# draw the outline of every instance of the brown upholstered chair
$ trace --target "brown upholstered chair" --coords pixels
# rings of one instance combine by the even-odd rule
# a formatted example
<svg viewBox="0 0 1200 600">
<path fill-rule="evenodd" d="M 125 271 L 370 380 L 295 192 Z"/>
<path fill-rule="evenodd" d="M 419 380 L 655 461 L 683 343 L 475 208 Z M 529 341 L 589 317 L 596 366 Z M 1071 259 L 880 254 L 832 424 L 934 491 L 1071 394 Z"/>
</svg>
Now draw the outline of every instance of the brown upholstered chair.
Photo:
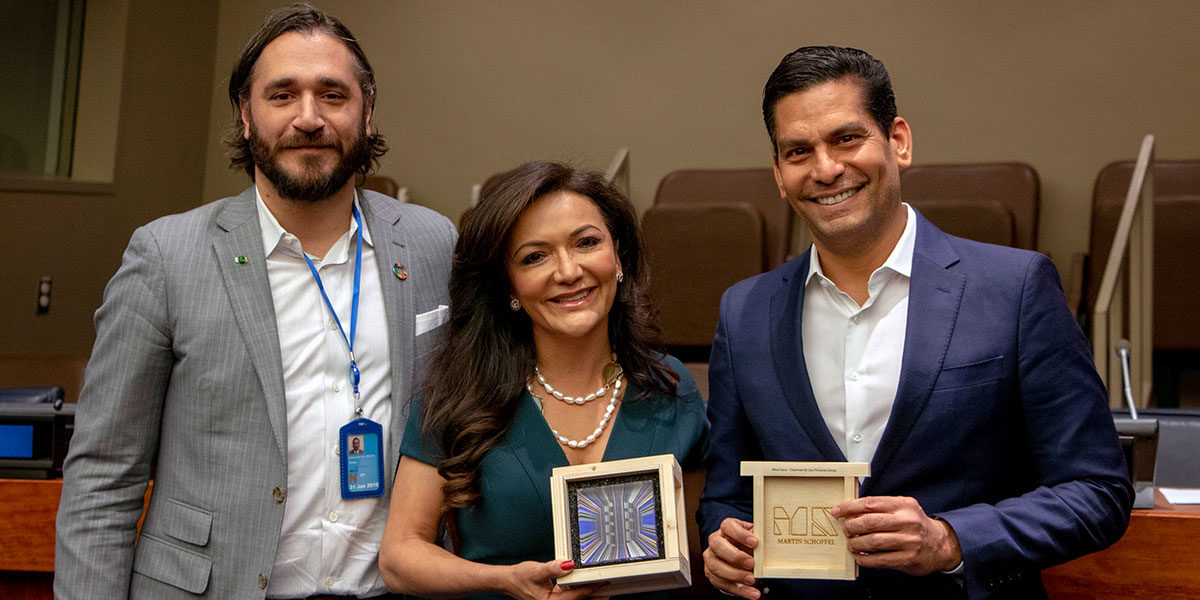
<svg viewBox="0 0 1200 600">
<path fill-rule="evenodd" d="M 973 163 L 969 164 L 915 165 L 900 172 L 902 198 L 941 229 L 949 234 L 985 242 L 1032 250 L 1036 248 L 1040 191 L 1037 173 L 1031 166 L 1023 163 Z"/>
<path fill-rule="evenodd" d="M 1196 369 L 1194 365 L 1178 364 L 1180 359 L 1186 363 L 1193 362 L 1200 350 L 1200 319 L 1193 305 L 1200 296 L 1200 278 L 1196 277 L 1195 266 L 1200 253 L 1200 160 L 1156 160 L 1153 167 L 1154 239 L 1153 343 L 1155 350 L 1155 373 L 1154 394 L 1161 405 L 1174 406 L 1178 396 L 1178 372 L 1180 368 Z M 1087 256 L 1075 261 L 1069 296 L 1074 308 L 1078 307 L 1083 321 L 1088 324 L 1135 163 L 1127 160 L 1107 164 L 1097 176 L 1093 196 L 1090 239 Z"/>
<path fill-rule="evenodd" d="M 692 169 L 678 170 L 667 174 L 660 182 L 655 199 L 655 205 L 712 203 L 721 204 L 744 202 L 752 206 L 759 212 L 764 227 L 763 270 L 769 270 L 780 265 L 787 260 L 790 248 L 793 225 L 793 214 L 789 204 L 781 198 L 772 170 L 768 168 L 749 168 L 745 169 Z"/>
<path fill-rule="evenodd" d="M 643 229 L 650 266 L 650 295 L 660 313 L 656 323 L 662 331 L 664 340 L 682 360 L 706 362 L 717 322 L 721 295 L 730 285 L 762 271 L 763 225 L 759 212 L 749 203 L 705 203 L 655 205 L 643 216 Z"/>
<path fill-rule="evenodd" d="M 791 245 L 793 222 L 790 206 L 780 198 L 771 169 L 705 169 L 675 171 L 666 175 L 660 183 L 654 204 L 642 217 L 651 277 L 650 294 L 661 315 L 657 321 L 670 351 L 685 362 L 701 382 L 719 314 L 719 300 L 725 289 L 736 282 L 782 264 L 787 258 Z"/>
</svg>

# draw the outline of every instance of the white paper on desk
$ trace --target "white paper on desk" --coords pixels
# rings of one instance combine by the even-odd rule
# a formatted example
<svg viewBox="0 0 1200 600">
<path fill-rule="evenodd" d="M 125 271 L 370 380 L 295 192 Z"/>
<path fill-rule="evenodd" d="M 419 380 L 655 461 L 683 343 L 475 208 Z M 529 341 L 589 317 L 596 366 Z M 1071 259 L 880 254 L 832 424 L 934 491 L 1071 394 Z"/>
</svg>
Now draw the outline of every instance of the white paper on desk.
<svg viewBox="0 0 1200 600">
<path fill-rule="evenodd" d="M 1158 489 L 1166 500 L 1172 504 L 1200 504 L 1200 489 L 1192 488 L 1182 488 L 1158 487 Z"/>
</svg>

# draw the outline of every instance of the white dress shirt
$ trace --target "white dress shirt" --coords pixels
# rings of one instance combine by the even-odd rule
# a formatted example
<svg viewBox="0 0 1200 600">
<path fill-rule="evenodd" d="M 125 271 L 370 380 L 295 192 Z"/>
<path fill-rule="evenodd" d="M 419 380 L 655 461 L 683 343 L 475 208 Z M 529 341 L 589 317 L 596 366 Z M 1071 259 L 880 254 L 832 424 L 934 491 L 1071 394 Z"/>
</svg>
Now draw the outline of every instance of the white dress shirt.
<svg viewBox="0 0 1200 600">
<path fill-rule="evenodd" d="M 280 541 L 267 591 L 267 598 L 300 598 L 315 594 L 372 596 L 387 592 L 376 566 L 391 488 L 386 488 L 383 498 L 342 500 L 340 484 L 339 429 L 357 417 L 350 378 L 348 346 L 330 312 L 302 255 L 300 240 L 282 228 L 258 195 L 258 209 L 281 350 L 286 403 L 288 488 Z M 353 350 L 361 373 L 360 394 L 364 417 L 383 425 L 382 450 L 388 449 L 391 417 L 391 386 L 387 323 L 374 249 L 364 221 L 359 314 Z M 352 217 L 346 233 L 336 241 L 323 259 L 310 256 L 346 334 L 350 335 L 351 305 L 358 226 Z"/>
<path fill-rule="evenodd" d="M 802 311 L 802 331 L 803 353 L 816 402 L 831 434 L 849 462 L 871 462 L 888 421 L 898 387 L 906 332 L 908 300 L 915 235 L 915 214 L 905 203 L 907 221 L 901 237 L 883 265 L 873 272 L 868 283 L 868 299 L 860 306 L 823 274 L 816 246 L 812 247 Z"/>
</svg>

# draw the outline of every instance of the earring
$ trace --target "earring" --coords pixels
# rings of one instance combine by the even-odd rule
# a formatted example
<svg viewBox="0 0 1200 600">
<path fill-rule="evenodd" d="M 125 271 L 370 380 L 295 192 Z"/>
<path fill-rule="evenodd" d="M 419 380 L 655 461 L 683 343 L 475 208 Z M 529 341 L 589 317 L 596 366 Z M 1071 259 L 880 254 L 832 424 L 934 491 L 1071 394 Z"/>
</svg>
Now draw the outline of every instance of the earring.
<svg viewBox="0 0 1200 600">
<path fill-rule="evenodd" d="M 519 300 L 514 297 L 510 302 L 510 307 L 512 311 L 516 311 L 520 310 L 521 305 Z"/>
<path fill-rule="evenodd" d="M 616 280 L 618 284 L 622 283 L 624 278 L 623 273 L 624 272 L 619 272 L 616 276 Z"/>
</svg>

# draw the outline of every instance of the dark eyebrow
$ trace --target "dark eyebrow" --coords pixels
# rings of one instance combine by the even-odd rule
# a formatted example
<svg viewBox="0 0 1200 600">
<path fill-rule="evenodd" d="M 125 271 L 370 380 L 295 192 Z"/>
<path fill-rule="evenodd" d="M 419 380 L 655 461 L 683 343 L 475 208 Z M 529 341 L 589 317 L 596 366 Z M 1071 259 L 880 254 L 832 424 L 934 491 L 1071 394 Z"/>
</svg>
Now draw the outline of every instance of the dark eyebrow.
<svg viewBox="0 0 1200 600">
<path fill-rule="evenodd" d="M 527 247 L 545 246 L 549 243 L 544 241 L 538 240 L 532 240 L 522 244 L 513 250 L 513 251 L 510 255 L 510 259 L 516 257 L 521 251 Z"/>
<path fill-rule="evenodd" d="M 833 130 L 828 137 L 833 138 L 837 138 L 852 133 L 866 133 L 871 129 L 862 123 L 853 120 L 852 122 L 846 123 Z"/>
<path fill-rule="evenodd" d="M 587 224 L 582 226 L 571 232 L 570 237 L 576 237 L 589 228 L 599 230 L 595 225 Z"/>
<path fill-rule="evenodd" d="M 318 79 L 319 83 L 325 87 L 329 88 L 348 89 L 352 87 L 342 80 L 328 76 L 320 76 Z"/>
<path fill-rule="evenodd" d="M 548 242 L 540 240 L 532 240 L 524 243 L 514 249 L 509 258 L 515 258 L 524 248 L 532 246 L 549 246 Z M 600 232 L 600 228 L 591 224 L 586 224 L 569 233 L 569 237 L 573 238 L 577 237 L 584 232 L 590 229 L 594 229 Z"/>
<path fill-rule="evenodd" d="M 828 134 L 827 139 L 835 139 L 851 133 L 865 134 L 870 132 L 870 127 L 859 121 L 852 121 L 842 124 L 833 130 Z M 809 145 L 808 139 L 779 137 L 777 140 L 777 151 L 796 147 Z"/>
<path fill-rule="evenodd" d="M 268 92 L 290 87 L 297 85 L 297 80 L 295 77 L 285 76 L 269 82 L 265 85 L 264 90 Z M 343 90 L 350 90 L 350 85 L 340 79 L 329 76 L 320 76 L 317 80 L 320 85 L 325 88 L 333 88 Z"/>
<path fill-rule="evenodd" d="M 295 84 L 295 78 L 291 77 L 284 77 L 269 82 L 264 85 L 264 93 L 284 88 L 290 87 Z"/>
</svg>

